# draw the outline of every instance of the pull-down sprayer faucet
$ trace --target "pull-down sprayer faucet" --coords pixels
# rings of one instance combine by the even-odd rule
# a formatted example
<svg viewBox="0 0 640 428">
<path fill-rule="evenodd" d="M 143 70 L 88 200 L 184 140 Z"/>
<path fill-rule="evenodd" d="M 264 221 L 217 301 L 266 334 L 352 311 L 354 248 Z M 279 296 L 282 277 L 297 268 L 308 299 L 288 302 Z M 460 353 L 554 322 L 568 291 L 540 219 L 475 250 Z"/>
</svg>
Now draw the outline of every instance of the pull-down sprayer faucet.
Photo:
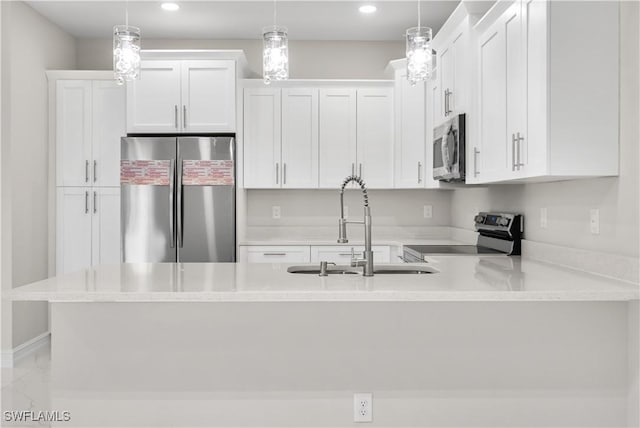
<svg viewBox="0 0 640 428">
<path fill-rule="evenodd" d="M 338 243 L 347 243 L 346 225 L 349 223 L 356 224 L 364 224 L 365 234 L 365 248 L 362 259 L 357 258 L 352 255 L 351 264 L 352 267 L 363 266 L 363 276 L 374 276 L 373 261 L 373 255 L 371 241 L 371 214 L 368 200 L 368 196 L 366 186 L 363 180 L 359 176 L 351 175 L 343 181 L 340 192 L 340 208 L 339 231 Z M 360 185 L 363 194 L 364 212 L 364 221 L 347 221 L 344 216 L 344 192 L 346 185 L 353 181 Z"/>
</svg>

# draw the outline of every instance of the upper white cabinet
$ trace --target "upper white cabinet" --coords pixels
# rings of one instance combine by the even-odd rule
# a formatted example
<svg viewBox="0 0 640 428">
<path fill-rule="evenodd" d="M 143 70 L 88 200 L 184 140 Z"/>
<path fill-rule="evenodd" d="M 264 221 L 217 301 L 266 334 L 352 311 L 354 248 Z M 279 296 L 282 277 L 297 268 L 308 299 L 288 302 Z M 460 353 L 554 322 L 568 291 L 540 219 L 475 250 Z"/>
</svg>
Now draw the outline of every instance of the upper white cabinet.
<svg viewBox="0 0 640 428">
<path fill-rule="evenodd" d="M 356 174 L 357 154 L 357 133 L 356 88 L 342 88 L 338 89 L 320 89 L 319 144 L 319 187 L 334 188 L 339 187 L 342 181 L 349 175 Z"/>
<path fill-rule="evenodd" d="M 319 135 L 319 188 L 335 188 L 340 186 L 342 181 L 349 175 L 360 175 L 370 188 L 393 188 L 393 142 L 394 138 L 393 115 L 393 88 L 332 88 L 320 90 Z"/>
<path fill-rule="evenodd" d="M 141 79 L 127 84 L 127 133 L 181 133 L 204 132 L 235 132 L 236 69 L 234 60 L 142 60 L 141 65 Z"/>
<path fill-rule="evenodd" d="M 467 150 L 474 150 L 472 164 L 475 174 L 467 174 L 467 182 L 487 182 L 517 180 L 526 181 L 552 180 L 618 174 L 618 151 L 619 7 L 617 2 L 546 2 L 530 0 L 520 0 L 507 5 L 497 4 L 477 26 L 477 141 Z M 607 66 L 594 68 L 592 52 L 598 52 L 598 63 Z M 598 37 L 593 37 L 593 28 L 599 28 Z"/>
<path fill-rule="evenodd" d="M 57 80 L 56 88 L 56 186 L 119 186 L 120 139 L 125 133 L 125 119 L 124 115 L 125 97 L 124 89 L 113 81 L 69 80 Z"/>
<path fill-rule="evenodd" d="M 311 88 L 274 88 L 245 88 L 244 96 L 244 186 L 248 188 L 313 188 L 318 186 L 318 90 Z"/>
</svg>

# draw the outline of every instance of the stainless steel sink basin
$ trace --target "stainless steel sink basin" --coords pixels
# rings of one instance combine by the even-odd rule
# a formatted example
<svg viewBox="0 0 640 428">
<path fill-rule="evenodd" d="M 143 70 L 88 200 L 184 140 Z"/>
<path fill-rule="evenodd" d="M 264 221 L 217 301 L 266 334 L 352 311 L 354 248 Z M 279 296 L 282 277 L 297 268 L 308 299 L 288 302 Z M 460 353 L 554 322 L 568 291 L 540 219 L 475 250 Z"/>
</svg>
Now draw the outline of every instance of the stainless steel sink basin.
<svg viewBox="0 0 640 428">
<path fill-rule="evenodd" d="M 378 265 L 374 266 L 374 275 L 383 274 L 429 274 L 436 273 L 438 271 L 428 266 L 403 265 Z M 361 274 L 362 270 L 358 268 L 354 268 L 346 265 L 339 265 L 335 266 L 329 266 L 327 269 L 327 275 L 344 275 Z M 287 272 L 297 274 L 312 274 L 319 275 L 320 271 L 319 267 L 315 265 L 301 265 L 297 266 L 290 266 L 287 270 Z"/>
</svg>

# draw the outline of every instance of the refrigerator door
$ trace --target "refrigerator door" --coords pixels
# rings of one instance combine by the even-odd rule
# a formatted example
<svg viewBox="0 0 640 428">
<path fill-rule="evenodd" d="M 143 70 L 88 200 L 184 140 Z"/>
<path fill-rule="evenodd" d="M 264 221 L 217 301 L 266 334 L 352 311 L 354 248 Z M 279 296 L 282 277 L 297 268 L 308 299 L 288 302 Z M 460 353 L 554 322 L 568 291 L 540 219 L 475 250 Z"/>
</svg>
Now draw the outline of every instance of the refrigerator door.
<svg viewBox="0 0 640 428">
<path fill-rule="evenodd" d="M 178 188 L 177 199 L 178 261 L 183 262 L 236 262 L 235 245 L 235 148 L 234 139 L 230 137 L 178 137 Z"/>
<path fill-rule="evenodd" d="M 121 205 L 122 223 L 121 230 L 123 262 L 177 262 L 175 217 L 176 153 L 176 137 L 158 137 L 130 138 L 121 138 Z"/>
</svg>

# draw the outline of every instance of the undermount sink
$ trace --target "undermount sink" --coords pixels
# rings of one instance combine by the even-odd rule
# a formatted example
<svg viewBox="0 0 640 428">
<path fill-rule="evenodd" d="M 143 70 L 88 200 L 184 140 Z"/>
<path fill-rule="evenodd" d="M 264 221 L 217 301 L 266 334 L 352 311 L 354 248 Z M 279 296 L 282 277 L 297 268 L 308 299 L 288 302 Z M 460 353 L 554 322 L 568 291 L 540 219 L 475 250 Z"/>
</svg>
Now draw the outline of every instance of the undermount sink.
<svg viewBox="0 0 640 428">
<path fill-rule="evenodd" d="M 403 265 L 379 265 L 374 267 L 374 275 L 383 274 L 428 274 L 437 273 L 437 270 L 427 266 Z M 361 274 L 362 270 L 361 269 L 343 265 L 338 265 L 336 266 L 328 266 L 326 273 L 329 275 L 344 275 Z M 302 265 L 298 266 L 290 266 L 287 270 L 287 272 L 297 274 L 312 274 L 319 275 L 320 271 L 319 267 L 315 265 Z"/>
</svg>

